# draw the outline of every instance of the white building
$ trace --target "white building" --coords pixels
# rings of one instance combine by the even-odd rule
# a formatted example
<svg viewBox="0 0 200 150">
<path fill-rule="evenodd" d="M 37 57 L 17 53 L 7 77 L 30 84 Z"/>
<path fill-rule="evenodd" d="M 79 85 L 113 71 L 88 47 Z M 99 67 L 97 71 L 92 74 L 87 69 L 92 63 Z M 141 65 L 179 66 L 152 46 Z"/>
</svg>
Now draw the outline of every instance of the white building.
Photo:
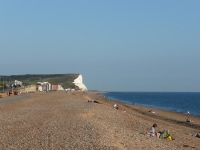
<svg viewBox="0 0 200 150">
<path fill-rule="evenodd" d="M 22 82 L 17 80 L 15 80 L 14 83 L 15 86 L 19 85 L 22 86 Z"/>
<path fill-rule="evenodd" d="M 47 91 L 45 92 L 52 90 L 51 88 L 51 84 L 47 82 L 37 82 L 37 87 L 38 91 Z"/>
</svg>

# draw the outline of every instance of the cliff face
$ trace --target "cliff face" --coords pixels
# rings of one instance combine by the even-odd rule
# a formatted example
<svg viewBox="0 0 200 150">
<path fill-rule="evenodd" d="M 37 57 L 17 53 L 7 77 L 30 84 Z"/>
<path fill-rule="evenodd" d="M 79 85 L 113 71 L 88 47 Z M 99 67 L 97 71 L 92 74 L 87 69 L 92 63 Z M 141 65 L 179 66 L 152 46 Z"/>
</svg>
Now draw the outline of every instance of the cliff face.
<svg viewBox="0 0 200 150">
<path fill-rule="evenodd" d="M 73 84 L 74 83 L 77 87 L 78 86 L 80 90 L 85 91 L 87 91 L 87 87 L 83 84 L 83 78 L 81 74 L 74 80 Z"/>
</svg>

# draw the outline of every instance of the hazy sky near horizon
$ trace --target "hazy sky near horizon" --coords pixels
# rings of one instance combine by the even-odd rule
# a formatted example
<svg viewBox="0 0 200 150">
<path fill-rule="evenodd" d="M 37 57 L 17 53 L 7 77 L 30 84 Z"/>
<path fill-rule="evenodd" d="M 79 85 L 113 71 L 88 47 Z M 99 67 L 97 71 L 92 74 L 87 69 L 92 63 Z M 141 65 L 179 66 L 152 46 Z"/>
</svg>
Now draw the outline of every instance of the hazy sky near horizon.
<svg viewBox="0 0 200 150">
<path fill-rule="evenodd" d="M 36 0 L 32 1 L 22 0 L 18 1 L 14 0 L 0 0 L 0 52 L 1 60 L 0 75 L 29 74 L 49 74 L 72 73 L 81 73 L 83 76 L 83 81 L 89 90 L 122 91 L 176 91 L 200 92 L 200 86 L 200 4 L 200 0 L 194 0 L 190 1 L 186 0 L 177 1 L 171 0 L 166 1 L 154 0 L 150 1 L 146 0 L 141 1 L 129 0 L 124 1 L 120 0 L 103 0 L 99 1 L 89 0 L 75 0 L 71 1 L 63 0 Z"/>
</svg>

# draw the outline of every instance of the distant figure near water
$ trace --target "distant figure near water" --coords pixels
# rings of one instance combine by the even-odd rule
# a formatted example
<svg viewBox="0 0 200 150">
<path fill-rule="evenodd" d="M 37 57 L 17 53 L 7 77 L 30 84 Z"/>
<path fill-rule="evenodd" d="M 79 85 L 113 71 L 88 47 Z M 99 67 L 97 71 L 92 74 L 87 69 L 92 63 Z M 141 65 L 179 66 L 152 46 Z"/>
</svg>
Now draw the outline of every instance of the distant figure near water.
<svg viewBox="0 0 200 150">
<path fill-rule="evenodd" d="M 156 114 L 156 112 L 152 110 L 149 110 L 149 112 Z"/>
</svg>

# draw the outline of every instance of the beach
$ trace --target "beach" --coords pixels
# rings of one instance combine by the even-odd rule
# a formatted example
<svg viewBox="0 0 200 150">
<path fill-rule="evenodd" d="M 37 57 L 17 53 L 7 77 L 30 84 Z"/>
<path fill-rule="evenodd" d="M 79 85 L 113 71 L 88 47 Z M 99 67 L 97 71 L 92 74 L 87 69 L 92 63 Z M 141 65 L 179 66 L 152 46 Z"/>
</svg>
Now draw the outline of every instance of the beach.
<svg viewBox="0 0 200 150">
<path fill-rule="evenodd" d="M 19 101 L 13 101 L 9 103 L 0 103 L 0 118 L 1 122 L 0 135 L 0 149 L 42 149 L 46 150 L 53 149 L 59 150 L 63 149 L 72 150 L 76 149 L 85 150 L 99 149 L 108 150 L 124 150 L 141 149 L 145 150 L 162 149 L 200 149 L 199 138 L 189 135 L 200 132 L 200 117 L 190 116 L 190 118 L 195 122 L 190 123 L 186 122 L 187 115 L 175 112 L 167 111 L 122 103 L 109 100 L 101 96 L 99 91 L 77 92 L 69 92 L 55 91 L 46 93 L 40 92 L 26 94 L 26 97 Z M 154 137 L 146 136 L 145 133 L 155 122 L 158 126 L 155 131 L 163 131 L 165 128 L 169 130 L 174 140 L 168 140 Z M 88 100 L 95 100 L 101 103 L 88 103 Z M 116 102 L 119 106 L 119 109 L 114 109 L 113 106 Z M 153 114 L 148 111 L 152 109 L 157 113 Z M 126 113 L 122 111 L 126 109 Z M 1 98 L 0 101 L 1 101 L 5 98 Z"/>
</svg>

